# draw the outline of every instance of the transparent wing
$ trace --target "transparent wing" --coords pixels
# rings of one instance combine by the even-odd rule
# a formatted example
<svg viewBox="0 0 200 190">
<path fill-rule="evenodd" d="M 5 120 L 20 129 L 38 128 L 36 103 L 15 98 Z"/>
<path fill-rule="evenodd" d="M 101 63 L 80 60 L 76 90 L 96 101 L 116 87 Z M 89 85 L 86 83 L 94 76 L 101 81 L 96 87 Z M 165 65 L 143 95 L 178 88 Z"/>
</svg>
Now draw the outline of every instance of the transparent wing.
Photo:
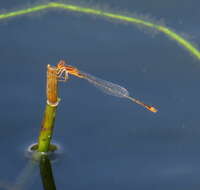
<svg viewBox="0 0 200 190">
<path fill-rule="evenodd" d="M 93 76 L 89 74 L 82 72 L 79 71 L 79 74 L 83 76 L 80 78 L 84 78 L 85 79 L 99 89 L 103 92 L 109 95 L 115 96 L 117 97 L 130 99 L 132 101 L 144 107 L 150 111 L 156 113 L 157 111 L 157 109 L 152 106 L 150 106 L 146 104 L 139 100 L 129 96 L 129 94 L 128 90 L 121 86 L 101 79 Z"/>
<path fill-rule="evenodd" d="M 126 98 L 130 95 L 129 94 L 128 90 L 121 86 L 101 79 L 93 76 L 89 74 L 83 72 L 79 72 L 85 77 L 82 77 L 99 89 L 103 92 L 109 95 L 110 95 L 122 98 Z"/>
</svg>

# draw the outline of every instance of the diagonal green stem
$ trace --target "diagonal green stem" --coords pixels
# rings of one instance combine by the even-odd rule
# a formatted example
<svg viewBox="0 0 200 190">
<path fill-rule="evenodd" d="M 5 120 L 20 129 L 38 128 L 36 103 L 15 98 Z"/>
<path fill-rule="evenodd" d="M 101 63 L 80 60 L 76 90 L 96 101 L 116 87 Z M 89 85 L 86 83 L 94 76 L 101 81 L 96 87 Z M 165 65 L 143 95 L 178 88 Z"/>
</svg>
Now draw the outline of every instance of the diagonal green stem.
<svg viewBox="0 0 200 190">
<path fill-rule="evenodd" d="M 21 15 L 25 15 L 31 13 L 40 11 L 46 9 L 53 8 L 57 8 L 61 9 L 75 12 L 79 12 L 89 14 L 100 16 L 104 16 L 105 17 L 123 21 L 143 26 L 150 28 L 152 28 L 163 33 L 175 41 L 183 47 L 190 53 L 194 56 L 199 60 L 200 60 L 200 51 L 196 48 L 194 44 L 193 44 L 189 41 L 169 28 L 163 25 L 157 24 L 149 21 L 134 17 L 131 17 L 123 15 L 117 13 L 107 12 L 103 10 L 99 9 L 96 9 L 88 7 L 83 7 L 71 4 L 55 2 L 51 2 L 45 4 L 37 5 L 32 7 L 6 13 L 0 14 L 0 20 L 15 17 Z"/>
</svg>

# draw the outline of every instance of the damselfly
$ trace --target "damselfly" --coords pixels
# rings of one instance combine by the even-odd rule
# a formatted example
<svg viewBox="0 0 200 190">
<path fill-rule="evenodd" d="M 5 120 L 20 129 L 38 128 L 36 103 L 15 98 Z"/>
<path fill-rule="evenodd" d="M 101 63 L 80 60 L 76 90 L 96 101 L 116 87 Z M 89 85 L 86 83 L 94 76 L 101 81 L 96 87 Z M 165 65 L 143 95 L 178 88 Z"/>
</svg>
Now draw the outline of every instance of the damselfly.
<svg viewBox="0 0 200 190">
<path fill-rule="evenodd" d="M 86 80 L 105 93 L 110 95 L 122 98 L 126 98 L 144 107 L 150 111 L 156 113 L 158 110 L 152 106 L 150 106 L 146 104 L 141 101 L 130 96 L 128 90 L 121 86 L 113 83 L 96 77 L 81 71 L 76 68 L 65 63 L 65 61 L 61 60 L 57 65 L 57 73 L 59 80 L 64 81 L 66 81 L 68 78 L 68 74 L 74 75 L 74 76 L 85 79 Z"/>
</svg>

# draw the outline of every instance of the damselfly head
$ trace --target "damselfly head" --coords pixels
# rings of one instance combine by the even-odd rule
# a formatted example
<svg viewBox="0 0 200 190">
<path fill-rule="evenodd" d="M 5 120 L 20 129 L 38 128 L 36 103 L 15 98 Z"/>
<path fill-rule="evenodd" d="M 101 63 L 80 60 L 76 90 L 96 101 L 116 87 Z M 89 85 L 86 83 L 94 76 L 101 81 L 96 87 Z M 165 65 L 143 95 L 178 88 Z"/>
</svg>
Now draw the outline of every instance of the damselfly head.
<svg viewBox="0 0 200 190">
<path fill-rule="evenodd" d="M 66 66 L 64 65 L 67 65 L 65 61 L 64 60 L 60 60 L 58 64 L 57 63 L 57 68 L 60 69 L 64 67 Z"/>
<path fill-rule="evenodd" d="M 68 73 L 72 75 L 76 76 L 80 78 L 84 78 L 84 77 L 77 68 L 67 64 L 66 63 L 64 60 L 60 60 L 58 64 L 57 65 L 57 69 L 60 71 L 64 71 L 64 70 Z"/>
</svg>

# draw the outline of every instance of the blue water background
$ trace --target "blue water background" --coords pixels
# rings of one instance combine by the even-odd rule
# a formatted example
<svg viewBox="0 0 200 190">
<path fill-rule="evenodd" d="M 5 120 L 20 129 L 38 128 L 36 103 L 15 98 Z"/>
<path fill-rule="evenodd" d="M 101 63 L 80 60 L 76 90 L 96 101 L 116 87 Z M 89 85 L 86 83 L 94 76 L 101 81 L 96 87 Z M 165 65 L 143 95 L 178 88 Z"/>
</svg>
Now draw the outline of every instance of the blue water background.
<svg viewBox="0 0 200 190">
<path fill-rule="evenodd" d="M 1 152 L 0 163 L 0 183 L 15 183 L 18 177 L 26 166 L 27 162 L 24 156 L 24 151 L 31 143 L 36 142 L 45 105 L 45 90 L 46 68 L 47 64 L 55 65 L 60 59 L 68 60 L 70 64 L 84 71 L 99 77 L 116 83 L 128 88 L 131 95 L 151 105 L 155 105 L 160 111 L 156 114 L 152 114 L 141 107 L 127 100 L 105 95 L 81 79 L 71 77 L 69 82 L 60 84 L 60 94 L 61 102 L 58 109 L 53 140 L 61 145 L 63 154 L 59 162 L 53 165 L 54 176 L 58 189 L 89 190 L 127 190 L 131 189 L 144 190 L 196 190 L 200 188 L 200 131 L 199 102 L 200 92 L 199 84 L 200 78 L 200 61 L 189 54 L 186 50 L 163 34 L 118 21 L 59 10 L 50 10 L 5 20 L 0 22 L 0 88 L 1 122 L 0 145 Z M 196 44 L 200 44 L 199 21 L 200 14 L 199 10 L 200 2 L 196 0 L 175 0 L 171 1 L 161 0 L 97 0 L 89 1 L 72 1 L 87 6 L 102 7 L 106 10 L 142 17 L 164 23 Z M 0 10 L 4 12 L 38 3 L 34 1 L 14 1 L 0 0 Z M 33 178 L 34 184 L 28 185 L 27 189 L 42 189 L 38 168 L 36 168 L 37 177 Z"/>
</svg>

